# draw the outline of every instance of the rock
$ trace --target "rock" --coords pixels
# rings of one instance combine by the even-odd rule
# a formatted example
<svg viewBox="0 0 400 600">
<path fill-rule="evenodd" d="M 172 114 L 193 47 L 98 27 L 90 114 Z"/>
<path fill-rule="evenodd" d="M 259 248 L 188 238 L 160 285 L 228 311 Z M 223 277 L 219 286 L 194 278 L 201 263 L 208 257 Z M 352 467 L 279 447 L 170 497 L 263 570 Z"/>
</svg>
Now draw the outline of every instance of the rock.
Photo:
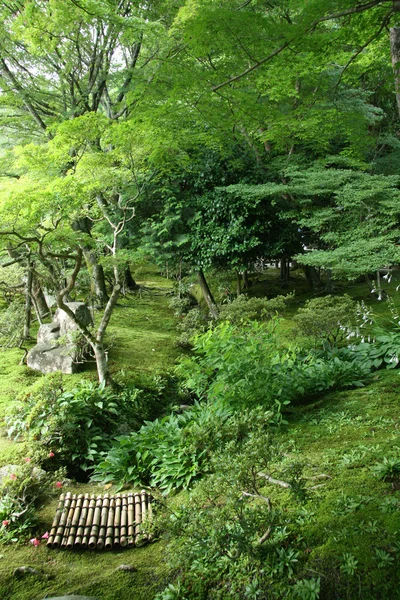
<svg viewBox="0 0 400 600">
<path fill-rule="evenodd" d="M 8 464 L 0 468 L 0 485 L 3 483 L 4 479 L 8 478 L 11 474 L 15 474 L 18 478 L 18 473 L 23 468 L 19 465 Z M 33 477 L 39 480 L 47 473 L 44 470 L 37 467 L 32 468 L 32 477 Z"/>
<path fill-rule="evenodd" d="M 71 343 L 64 345 L 56 345 L 49 343 L 40 343 L 29 351 L 27 357 L 27 366 L 43 373 L 50 373 L 56 371 L 60 371 L 66 374 L 72 374 L 77 372 L 78 368 L 78 353 L 75 345 Z"/>
<path fill-rule="evenodd" d="M 41 325 L 38 332 L 37 341 L 38 344 L 46 344 L 52 342 L 60 337 L 60 326 L 53 322 L 50 324 L 45 324 Z"/>
<path fill-rule="evenodd" d="M 45 374 L 57 371 L 67 374 L 72 374 L 77 372 L 82 352 L 78 347 L 75 339 L 76 333 L 79 329 L 77 324 L 61 309 L 57 309 L 53 320 L 51 324 L 42 325 L 39 329 L 37 341 L 37 345 L 28 352 L 27 357 L 27 366 Z M 83 302 L 71 302 L 66 304 L 74 313 L 81 324 L 87 326 L 92 325 L 93 321 L 88 307 Z"/>
<path fill-rule="evenodd" d="M 34 568 L 27 566 L 23 566 L 16 568 L 13 572 L 13 576 L 18 579 L 20 579 L 26 576 L 27 575 L 38 575 L 44 577 L 44 574 L 40 571 Z"/>
<path fill-rule="evenodd" d="M 114 570 L 119 571 L 124 571 L 131 572 L 135 572 L 138 570 L 132 565 L 125 565 L 123 564 L 121 565 Z"/>
<path fill-rule="evenodd" d="M 59 326 L 60 330 L 60 335 L 61 337 L 78 330 L 78 325 L 62 310 L 58 308 L 55 313 L 53 323 Z M 81 325 L 89 326 L 93 324 L 91 313 L 85 303 L 81 302 L 71 302 L 66 304 L 74 313 L 77 319 Z"/>
</svg>

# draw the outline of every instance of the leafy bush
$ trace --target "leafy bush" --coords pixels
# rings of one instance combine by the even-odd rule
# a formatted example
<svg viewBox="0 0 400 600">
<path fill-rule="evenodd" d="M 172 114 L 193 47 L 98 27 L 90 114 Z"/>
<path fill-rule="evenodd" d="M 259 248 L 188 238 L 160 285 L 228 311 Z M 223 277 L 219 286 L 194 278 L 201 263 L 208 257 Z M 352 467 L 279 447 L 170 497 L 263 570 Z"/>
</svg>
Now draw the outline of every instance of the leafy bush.
<svg viewBox="0 0 400 600">
<path fill-rule="evenodd" d="M 189 297 L 185 296 L 181 297 L 177 296 L 173 296 L 169 303 L 169 307 L 173 310 L 176 317 L 180 317 L 186 314 L 190 310 L 191 304 Z"/>
<path fill-rule="evenodd" d="M 22 466 L 18 466 L 4 478 L 0 487 L 0 543 L 18 542 L 20 538 L 26 538 L 37 524 L 36 511 L 37 506 L 47 497 L 55 493 L 57 489 L 55 482 L 64 478 L 65 474 L 62 469 L 54 473 L 46 473 L 33 464 L 29 458 L 29 462 Z"/>
<path fill-rule="evenodd" d="M 195 485 L 188 498 L 170 506 L 159 518 L 159 526 L 165 531 L 170 543 L 168 559 L 179 576 L 156 599 L 183 598 L 202 600 L 241 600 L 247 598 L 288 598 L 296 572 L 302 561 L 301 545 L 296 540 L 291 524 L 296 507 L 290 517 L 272 504 L 264 491 L 261 495 L 258 490 L 263 486 L 259 472 L 271 472 L 272 465 L 282 461 L 281 450 L 269 428 L 265 426 L 260 412 L 245 411 L 243 420 L 236 414 L 237 422 L 241 421 L 247 430 L 247 435 L 239 440 L 234 438 L 213 457 L 210 467 L 212 473 Z M 252 425 L 247 421 L 252 418 Z"/>
<path fill-rule="evenodd" d="M 207 328 L 209 323 L 208 319 L 199 308 L 194 308 L 189 310 L 186 315 L 181 315 L 181 319 L 177 326 L 177 329 L 180 334 L 178 344 L 184 347 L 191 346 L 191 342 L 194 337 L 200 333 L 203 333 Z"/>
<path fill-rule="evenodd" d="M 231 302 L 221 306 L 219 313 L 219 319 L 222 321 L 228 321 L 234 324 L 238 324 L 242 322 L 257 321 L 266 321 L 283 312 L 287 304 L 293 297 L 292 295 L 286 296 L 278 296 L 272 299 L 262 298 L 249 298 L 243 294 Z"/>
<path fill-rule="evenodd" d="M 179 373 L 188 388 L 197 394 L 199 398 L 205 398 L 238 408 L 261 405 L 279 414 L 281 405 L 334 388 L 361 385 L 361 380 L 367 371 L 356 361 L 352 359 L 351 353 L 326 356 L 322 353 L 306 352 L 296 348 L 280 348 L 275 333 L 276 320 L 265 324 L 253 322 L 237 327 L 227 322 L 218 325 L 215 329 L 195 338 L 194 347 L 195 357 L 184 358 L 178 368 Z"/>
<path fill-rule="evenodd" d="M 355 303 L 347 294 L 340 297 L 328 295 L 324 297 L 313 299 L 306 302 L 303 308 L 300 308 L 293 319 L 301 333 L 308 337 L 313 338 L 316 345 L 321 342 L 327 344 L 331 347 L 336 346 L 345 340 L 349 333 L 349 328 L 354 328 L 356 322 L 357 308 Z"/>
<path fill-rule="evenodd" d="M 9 437 L 16 439 L 23 437 L 31 449 L 31 455 L 45 463 L 45 469 L 64 465 L 68 467 L 70 473 L 75 474 L 90 469 L 111 446 L 113 440 L 121 431 L 124 426 L 130 428 L 139 421 L 135 402 L 140 393 L 136 389 L 126 390 L 118 393 L 104 386 L 84 381 L 70 391 L 64 390 L 62 377 L 57 374 L 33 386 L 29 392 L 23 395 L 13 408 L 11 413 L 6 419 Z M 56 455 L 50 462 L 46 457 L 56 449 Z"/>
<path fill-rule="evenodd" d="M 121 486 L 125 484 L 140 485 L 148 485 L 160 488 L 165 494 L 190 487 L 194 480 L 209 471 L 213 452 L 226 446 L 234 440 L 240 442 L 250 435 L 255 423 L 267 429 L 273 422 L 273 414 L 260 409 L 245 411 L 240 415 L 234 415 L 229 409 L 214 405 L 203 405 L 196 403 L 192 408 L 188 409 L 182 414 L 172 414 L 160 420 L 146 423 L 139 431 L 127 436 L 120 436 L 103 461 L 98 464 L 92 479 L 103 483 L 118 482 Z"/>
<path fill-rule="evenodd" d="M 400 363 L 400 333 L 393 331 L 386 331 L 375 328 L 369 338 L 373 340 L 369 342 L 364 341 L 351 347 L 353 351 L 357 356 L 358 360 L 363 364 L 366 369 L 374 370 L 380 368 L 393 369 L 398 367 Z"/>
</svg>

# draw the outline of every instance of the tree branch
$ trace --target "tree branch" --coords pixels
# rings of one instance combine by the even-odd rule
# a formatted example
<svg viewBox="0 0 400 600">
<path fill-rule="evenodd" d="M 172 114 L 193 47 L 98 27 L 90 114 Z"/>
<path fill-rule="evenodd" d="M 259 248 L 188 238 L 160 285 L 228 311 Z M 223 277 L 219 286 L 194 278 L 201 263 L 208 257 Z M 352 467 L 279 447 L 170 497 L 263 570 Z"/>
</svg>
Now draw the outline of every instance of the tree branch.
<svg viewBox="0 0 400 600">
<path fill-rule="evenodd" d="M 387 2 L 392 2 L 392 0 L 373 0 L 365 4 L 359 5 L 341 12 L 325 16 L 315 20 L 305 31 L 304 33 L 308 33 L 312 30 L 319 24 L 323 22 L 344 17 L 345 16 L 361 13 L 369 9 Z M 278 48 L 262 60 L 258 61 L 253 65 L 234 77 L 232 77 L 222 83 L 212 87 L 212 91 L 215 92 L 223 87 L 232 83 L 244 77 L 271 60 L 289 46 L 298 36 L 295 38 L 291 39 L 283 44 Z"/>
</svg>

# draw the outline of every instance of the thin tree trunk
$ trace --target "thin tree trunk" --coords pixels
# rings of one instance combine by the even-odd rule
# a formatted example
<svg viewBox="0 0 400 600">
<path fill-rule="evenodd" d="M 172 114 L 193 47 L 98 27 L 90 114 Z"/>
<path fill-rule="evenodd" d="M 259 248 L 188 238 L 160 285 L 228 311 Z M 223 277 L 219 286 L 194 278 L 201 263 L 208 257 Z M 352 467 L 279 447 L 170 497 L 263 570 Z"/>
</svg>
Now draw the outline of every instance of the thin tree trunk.
<svg viewBox="0 0 400 600">
<path fill-rule="evenodd" d="M 91 345 L 94 352 L 98 377 L 100 383 L 112 383 L 108 365 L 108 357 L 103 344 L 101 343 L 92 343 Z"/>
<path fill-rule="evenodd" d="M 331 294 L 333 290 L 332 275 L 332 271 L 331 269 L 327 269 L 326 273 L 327 275 L 327 280 L 325 286 L 325 292 L 328 292 L 326 293 Z"/>
<path fill-rule="evenodd" d="M 211 315 L 214 320 L 218 320 L 218 310 L 216 304 L 206 280 L 202 269 L 199 269 L 197 273 L 199 284 L 204 298 L 209 309 Z"/>
<path fill-rule="evenodd" d="M 396 98 L 399 116 L 400 116 L 400 27 L 391 27 L 390 30 L 390 43 L 391 59 L 393 68 Z M 400 0 L 393 0 L 393 12 L 400 12 Z"/>
<path fill-rule="evenodd" d="M 280 268 L 280 278 L 282 282 L 288 282 L 290 273 L 289 272 L 289 260 L 286 256 L 281 259 Z"/>
<path fill-rule="evenodd" d="M 25 297 L 25 321 L 24 325 L 23 334 L 24 339 L 29 339 L 30 337 L 31 316 L 32 298 L 32 283 L 33 279 L 32 266 L 28 256 L 27 269 L 27 279 Z"/>
<path fill-rule="evenodd" d="M 238 271 L 236 271 L 236 294 L 238 298 L 241 295 L 242 291 L 242 276 L 240 272 Z"/>
<path fill-rule="evenodd" d="M 248 270 L 246 268 L 243 273 L 243 289 L 249 289 L 251 285 L 249 278 Z"/>
<path fill-rule="evenodd" d="M 383 294 L 381 284 L 381 277 L 380 272 L 381 271 L 377 270 L 377 284 L 378 300 L 382 300 L 383 296 Z"/>
<path fill-rule="evenodd" d="M 35 275 L 33 275 L 32 290 L 32 298 L 35 308 L 35 309 L 40 317 L 39 321 L 45 318 L 50 314 L 50 310 L 48 306 L 47 302 L 42 289 Z"/>
<path fill-rule="evenodd" d="M 109 297 L 107 292 L 103 267 L 98 262 L 96 252 L 88 244 L 81 244 L 82 251 L 84 256 L 88 271 L 91 278 L 91 290 L 98 306 L 103 307 L 107 304 Z M 72 227 L 75 231 L 79 231 L 88 235 L 91 236 L 91 228 L 92 224 L 88 218 L 84 217 L 73 222 Z"/>
</svg>

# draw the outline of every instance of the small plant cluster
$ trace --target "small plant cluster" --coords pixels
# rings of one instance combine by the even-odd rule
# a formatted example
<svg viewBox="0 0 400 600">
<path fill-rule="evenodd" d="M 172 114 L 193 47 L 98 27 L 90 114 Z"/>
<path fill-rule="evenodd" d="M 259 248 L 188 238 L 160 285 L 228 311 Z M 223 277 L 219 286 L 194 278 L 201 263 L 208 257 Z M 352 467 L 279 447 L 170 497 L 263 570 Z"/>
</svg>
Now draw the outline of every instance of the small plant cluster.
<svg viewBox="0 0 400 600">
<path fill-rule="evenodd" d="M 115 437 L 122 433 L 138 427 L 142 421 L 141 413 L 142 407 L 142 394 L 138 389 L 127 387 L 120 392 L 92 382 L 84 381 L 71 390 L 65 390 L 62 376 L 57 374 L 40 381 L 19 399 L 6 419 L 9 437 L 15 439 L 24 439 L 30 455 L 47 470 L 62 466 L 66 466 L 70 475 L 76 476 L 93 468 L 110 448 Z M 56 460 L 48 458 L 53 448 L 57 448 Z"/>
<path fill-rule="evenodd" d="M 23 340 L 24 310 L 24 306 L 19 299 L 14 299 L 4 311 L 0 311 L 0 346 L 5 348 L 18 347 L 22 344 Z"/>
<path fill-rule="evenodd" d="M 230 302 L 225 304 L 220 307 L 219 316 L 219 321 L 228 321 L 233 324 L 239 324 L 244 322 L 257 321 L 262 322 L 267 321 L 277 315 L 281 315 L 284 311 L 288 303 L 293 299 L 293 295 L 279 296 L 271 299 L 265 298 L 250 298 L 243 294 Z"/>
<path fill-rule="evenodd" d="M 306 557 L 306 545 L 297 539 L 290 518 L 279 508 L 272 504 L 261 475 L 271 470 L 272 464 L 279 463 L 282 458 L 281 449 L 270 428 L 265 426 L 260 413 L 249 411 L 243 414 L 242 425 L 247 423 L 248 433 L 244 438 L 232 436 L 229 443 L 215 452 L 212 457 L 208 476 L 196 483 L 190 495 L 177 505 L 170 501 L 159 518 L 159 523 L 170 539 L 169 558 L 171 565 L 180 576 L 157 596 L 157 600 L 197 599 L 222 600 L 229 598 L 233 600 L 288 597 L 318 600 L 320 587 L 318 578 L 306 578 L 297 576 Z M 237 423 L 242 420 L 236 416 Z"/>
<path fill-rule="evenodd" d="M 173 491 L 189 488 L 196 479 L 210 471 L 212 453 L 230 443 L 232 439 L 245 439 L 251 430 L 253 419 L 268 428 L 274 421 L 273 414 L 260 408 L 248 411 L 243 415 L 237 415 L 226 407 L 196 403 L 192 407 L 185 410 L 183 414 L 173 414 L 143 425 L 140 430 L 129 435 L 119 437 L 104 459 L 98 465 L 91 480 L 105 483 L 114 482 L 121 486 L 125 484 L 138 485 L 148 485 L 159 488 L 166 495 Z"/>
<path fill-rule="evenodd" d="M 47 473 L 34 464 L 30 457 L 26 457 L 23 465 L 15 465 L 4 478 L 0 486 L 0 544 L 15 543 L 28 537 L 37 525 L 36 508 L 46 498 L 57 492 L 62 487 L 65 476 L 65 470 L 61 469 L 51 473 Z"/>
<path fill-rule="evenodd" d="M 347 294 L 339 297 L 329 295 L 323 297 L 315 298 L 306 302 L 303 308 L 299 308 L 293 319 L 298 328 L 299 332 L 312 340 L 315 346 L 321 345 L 329 348 L 336 347 L 345 342 L 349 334 L 355 327 L 357 319 L 357 307 L 355 303 Z"/>
<path fill-rule="evenodd" d="M 219 313 L 218 322 L 228 321 L 233 324 L 247 323 L 252 321 L 263 322 L 268 321 L 274 317 L 283 313 L 289 301 L 293 299 L 293 295 L 283 296 L 278 296 L 272 299 L 262 298 L 250 298 L 243 294 L 232 300 L 226 300 L 219 308 Z M 202 312 L 200 307 L 193 308 L 188 297 L 176 297 L 171 300 L 170 305 L 174 310 L 174 314 L 179 320 L 177 328 L 180 333 L 179 344 L 184 347 L 192 347 L 194 336 L 204 333 L 207 329 L 212 328 L 214 324 L 206 314 Z"/>
</svg>

